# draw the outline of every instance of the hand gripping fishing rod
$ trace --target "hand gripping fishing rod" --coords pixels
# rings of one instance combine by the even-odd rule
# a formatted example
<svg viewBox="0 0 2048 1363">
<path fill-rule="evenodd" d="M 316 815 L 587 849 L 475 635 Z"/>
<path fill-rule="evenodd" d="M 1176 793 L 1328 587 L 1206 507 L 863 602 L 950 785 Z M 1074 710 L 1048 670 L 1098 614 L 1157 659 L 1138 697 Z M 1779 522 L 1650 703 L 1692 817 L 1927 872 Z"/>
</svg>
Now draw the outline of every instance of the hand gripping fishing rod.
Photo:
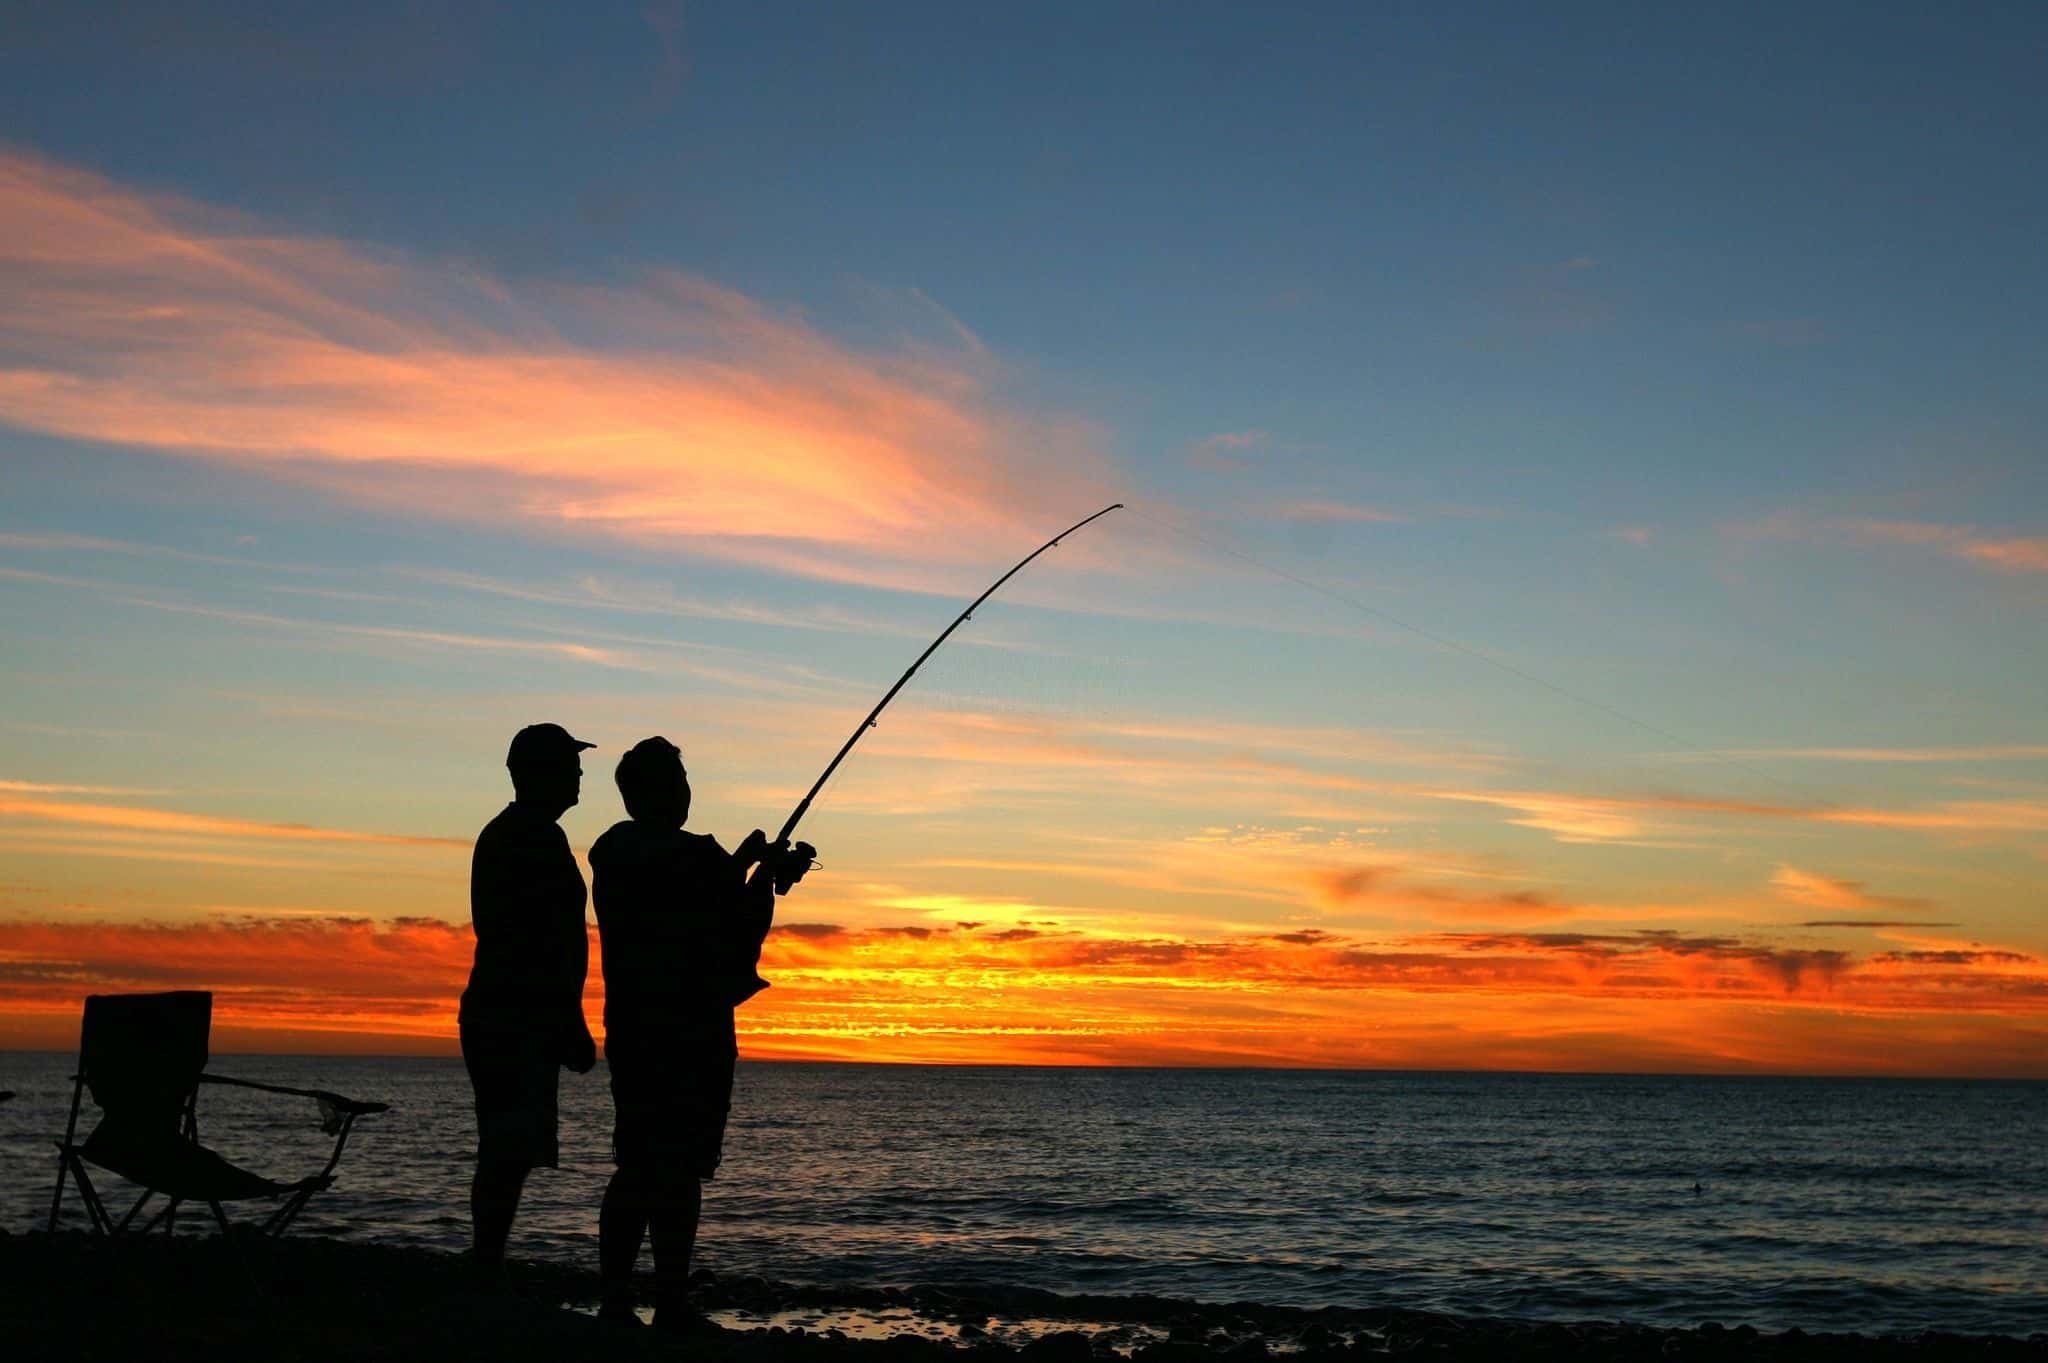
<svg viewBox="0 0 2048 1363">
<path fill-rule="evenodd" d="M 1038 557 L 1070 535 L 1110 512 L 1121 508 L 1124 504 L 1118 503 L 1103 508 L 1071 526 L 1036 549 L 999 578 L 969 605 L 917 658 L 873 708 L 844 744 L 786 820 L 776 838 L 777 844 L 788 839 L 824 785 L 864 734 L 876 726 L 877 718 L 925 662 L 960 625 L 971 619 L 974 611 L 1009 580 Z"/>
</svg>

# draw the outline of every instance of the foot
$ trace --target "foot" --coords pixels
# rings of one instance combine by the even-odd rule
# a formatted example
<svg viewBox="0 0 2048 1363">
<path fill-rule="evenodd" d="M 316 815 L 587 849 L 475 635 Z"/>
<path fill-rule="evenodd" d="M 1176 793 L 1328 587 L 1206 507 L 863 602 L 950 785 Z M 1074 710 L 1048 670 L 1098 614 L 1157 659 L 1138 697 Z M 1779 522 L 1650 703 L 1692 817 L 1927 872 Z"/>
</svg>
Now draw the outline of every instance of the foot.
<svg viewBox="0 0 2048 1363">
<path fill-rule="evenodd" d="M 596 1318 L 603 1324 L 624 1329 L 645 1329 L 645 1323 L 631 1304 L 624 1301 L 610 1301 L 601 1305 Z"/>
<path fill-rule="evenodd" d="M 509 1292 L 509 1279 L 505 1261 L 502 1257 L 482 1256 L 473 1249 L 463 1255 L 462 1275 L 466 1278 L 470 1290 L 490 1294 Z"/>
<path fill-rule="evenodd" d="M 725 1331 L 700 1311 L 684 1306 L 667 1305 L 657 1308 L 653 1323 L 656 1330 L 666 1337 L 681 1338 L 704 1338 L 722 1335 Z"/>
</svg>

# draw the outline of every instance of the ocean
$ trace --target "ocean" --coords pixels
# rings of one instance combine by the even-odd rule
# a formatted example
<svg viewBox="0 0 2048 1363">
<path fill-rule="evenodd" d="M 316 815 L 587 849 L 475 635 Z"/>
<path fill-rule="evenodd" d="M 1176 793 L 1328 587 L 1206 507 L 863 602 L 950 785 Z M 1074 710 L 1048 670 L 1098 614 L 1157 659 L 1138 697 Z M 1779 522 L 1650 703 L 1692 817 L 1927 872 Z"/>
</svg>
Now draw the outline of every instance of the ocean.
<svg viewBox="0 0 2048 1363">
<path fill-rule="evenodd" d="M 708 1189 L 698 1262 L 716 1271 L 807 1284 L 994 1286 L 1288 1306 L 1405 1307 L 1465 1315 L 1874 1332 L 1941 1330 L 2023 1335 L 2048 1329 L 2048 1083 L 1842 1079 L 742 1064 L 725 1165 Z M 360 1123 L 335 1190 L 309 1206 L 304 1233 L 452 1250 L 465 1246 L 474 1123 L 463 1067 L 455 1060 L 218 1056 L 213 1072 L 390 1101 L 392 1112 Z M 563 1076 L 563 1167 L 531 1178 L 512 1252 L 594 1266 L 596 1207 L 608 1169 L 609 1101 L 602 1064 L 590 1077 Z M 0 1052 L 0 1087 L 20 1090 L 0 1111 L 0 1226 L 19 1234 L 46 1218 L 73 1057 Z M 282 1178 L 314 1171 L 326 1152 L 311 1102 L 211 1088 L 202 1093 L 201 1135 L 230 1158 Z M 65 1224 L 83 1226 L 83 1210 L 67 1195 Z"/>
</svg>

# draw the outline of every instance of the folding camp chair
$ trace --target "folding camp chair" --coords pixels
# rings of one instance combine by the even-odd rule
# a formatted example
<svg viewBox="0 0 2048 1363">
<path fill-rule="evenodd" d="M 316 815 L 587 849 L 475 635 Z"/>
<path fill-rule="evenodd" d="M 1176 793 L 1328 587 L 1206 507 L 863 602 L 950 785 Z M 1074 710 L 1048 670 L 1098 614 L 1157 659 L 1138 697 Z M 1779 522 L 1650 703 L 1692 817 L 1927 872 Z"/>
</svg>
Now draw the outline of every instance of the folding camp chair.
<svg viewBox="0 0 2048 1363">
<path fill-rule="evenodd" d="M 67 1176 L 74 1181 L 97 1233 L 117 1236 L 127 1231 L 145 1205 L 160 1193 L 168 1202 L 137 1233 L 146 1234 L 160 1224 L 171 1234 L 180 1203 L 205 1202 L 224 1234 L 230 1229 L 222 1202 L 261 1197 L 285 1199 L 260 1226 L 261 1235 L 281 1236 L 313 1194 L 328 1187 L 357 1117 L 388 1111 L 388 1104 L 355 1101 L 330 1092 L 257 1083 L 206 1074 L 212 999 L 210 991 L 182 991 L 148 995 L 97 995 L 86 998 L 73 1102 L 60 1158 L 48 1229 L 56 1230 Z M 289 1183 L 279 1183 L 238 1167 L 198 1143 L 196 1104 L 200 1084 L 228 1085 L 314 1099 L 319 1105 L 324 1133 L 337 1137 L 330 1157 L 320 1173 Z M 141 1197 L 117 1222 L 104 1205 L 87 1172 L 88 1163 L 142 1187 Z M 83 1143 L 74 1143 L 83 1094 L 88 1089 L 104 1115 Z"/>
</svg>

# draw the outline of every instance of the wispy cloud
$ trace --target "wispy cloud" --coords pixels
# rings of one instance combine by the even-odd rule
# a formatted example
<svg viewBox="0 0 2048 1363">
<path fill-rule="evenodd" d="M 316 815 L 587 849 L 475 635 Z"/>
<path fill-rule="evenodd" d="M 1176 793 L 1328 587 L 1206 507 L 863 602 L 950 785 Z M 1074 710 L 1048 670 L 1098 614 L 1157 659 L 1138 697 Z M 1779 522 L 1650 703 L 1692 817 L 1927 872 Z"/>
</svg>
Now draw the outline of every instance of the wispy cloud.
<svg viewBox="0 0 2048 1363">
<path fill-rule="evenodd" d="M 1959 925 L 1952 921 L 1874 919 L 1817 919 L 1800 921 L 1797 926 L 1810 928 L 1821 927 L 1837 927 L 1869 929 L 1920 927 L 1954 927 Z"/>
<path fill-rule="evenodd" d="M 618 650 L 582 643 L 513 637 L 480 635 L 457 631 L 343 623 L 171 601 L 143 596 L 119 596 L 122 603 L 158 611 L 217 620 L 228 623 L 308 633 L 329 638 L 346 637 L 448 649 L 547 656 L 613 668 L 648 670 L 648 664 Z"/>
<path fill-rule="evenodd" d="M 1266 514 L 1278 520 L 1299 523 L 1401 523 L 1407 520 L 1406 516 L 1379 508 L 1331 500 L 1302 499 L 1277 502 L 1267 505 Z"/>
<path fill-rule="evenodd" d="M 1571 918 L 1580 915 L 1583 907 L 1540 891 L 1529 889 L 1475 892 L 1401 879 L 1396 868 L 1380 865 L 1359 865 L 1324 871 L 1317 876 L 1318 887 L 1328 902 L 1339 905 L 1372 904 L 1384 910 L 1419 910 L 1443 918 L 1488 922 L 1531 922 Z"/>
<path fill-rule="evenodd" d="M 1934 522 L 1884 520 L 1871 518 L 1814 516 L 1796 512 L 1780 512 L 1730 528 L 1732 532 L 1745 538 L 1894 545 L 1927 548 L 1984 569 L 2010 574 L 2048 573 L 2048 536 L 1988 532 L 1977 527 Z"/>
<path fill-rule="evenodd" d="M 829 606 L 792 610 L 739 600 L 711 601 L 685 596 L 666 586 L 583 574 L 567 585 L 536 584 L 500 579 L 469 572 L 398 567 L 389 571 L 406 578 L 464 590 L 566 608 L 674 618 L 712 619 L 804 630 L 925 638 L 929 631 Z M 963 637 L 963 643 L 1000 646 L 984 634 Z"/>
<path fill-rule="evenodd" d="M 488 279 L 469 269 L 280 231 L 192 201 L 148 195 L 29 154 L 0 152 L 0 354 L 0 421 L 56 435 L 222 460 L 424 514 L 521 522 L 562 532 L 631 537 L 795 572 L 896 581 L 929 564 L 977 558 L 989 541 L 1028 540 L 1041 524 L 1092 498 L 1105 473 L 1077 426 L 1006 410 L 992 399 L 989 362 L 967 349 L 866 352 L 838 343 L 796 318 L 697 278 L 657 273 L 627 288 L 561 287 Z M 599 330 L 612 341 L 604 350 L 570 337 Z"/>
<path fill-rule="evenodd" d="M 1784 899 L 1812 908 L 1848 910 L 1890 909 L 1895 910 L 1925 910 L 1931 906 L 1926 899 L 1877 894 L 1868 891 L 1862 882 L 1830 877 L 1786 864 L 1778 867 L 1772 877 L 1772 885 Z"/>
<path fill-rule="evenodd" d="M 535 624 L 537 634 L 567 634 L 556 638 L 521 635 L 493 635 L 433 627 L 357 623 L 201 604 L 151 595 L 120 583 L 0 568 L 0 579 L 21 580 L 88 591 L 122 605 L 238 626 L 296 634 L 321 647 L 390 645 L 422 650 L 518 655 L 592 665 L 610 670 L 687 675 L 734 688 L 788 694 L 813 694 L 821 689 L 838 690 L 840 684 L 809 670 L 785 665 L 777 673 L 707 663 L 676 655 L 728 651 L 675 638 L 625 635 L 579 627 L 568 631 Z"/>
<path fill-rule="evenodd" d="M 1996 744 L 1972 746 L 1890 747 L 1808 747 L 1715 749 L 1710 751 L 1674 752 L 1659 755 L 1672 760 L 1773 759 L 1881 763 L 1961 763 L 1987 761 L 2016 761 L 2048 759 L 2048 744 Z"/>
<path fill-rule="evenodd" d="M 1688 815 L 1741 819 L 1795 821 L 1969 836 L 2048 831 L 2048 801 L 2033 799 L 1941 801 L 1915 807 L 1780 804 L 1675 794 L 1600 796 L 1529 790 L 1445 790 L 1428 792 L 1434 798 L 1499 806 L 1517 813 L 1509 822 L 1547 832 L 1565 842 L 1629 842 L 1672 832 L 1668 819 Z"/>
<path fill-rule="evenodd" d="M 1243 430 L 1217 433 L 1195 442 L 1188 462 L 1196 467 L 1229 472 L 1243 471 L 1252 467 L 1252 461 L 1244 457 L 1245 452 L 1265 447 L 1270 441 L 1269 433 L 1262 430 Z"/>
<path fill-rule="evenodd" d="M 1973 527 L 1914 522 L 1858 520 L 1845 523 L 1858 538 L 1870 541 L 1930 546 L 1959 559 L 2001 571 L 2015 573 L 2048 572 L 2048 536 L 2001 536 L 1985 534 Z"/>
<path fill-rule="evenodd" d="M 216 839 L 356 843 L 468 848 L 469 840 L 405 834 L 379 833 L 168 810 L 142 806 L 89 803 L 65 799 L 56 800 L 12 792 L 0 795 L 0 816 L 136 832 L 199 836 Z"/>
<path fill-rule="evenodd" d="M 0 548 L 31 551 L 113 554 L 126 556 L 159 557 L 222 566 L 259 568 L 267 572 L 305 571 L 297 566 L 188 550 L 176 547 L 67 532 L 0 532 Z"/>
</svg>

